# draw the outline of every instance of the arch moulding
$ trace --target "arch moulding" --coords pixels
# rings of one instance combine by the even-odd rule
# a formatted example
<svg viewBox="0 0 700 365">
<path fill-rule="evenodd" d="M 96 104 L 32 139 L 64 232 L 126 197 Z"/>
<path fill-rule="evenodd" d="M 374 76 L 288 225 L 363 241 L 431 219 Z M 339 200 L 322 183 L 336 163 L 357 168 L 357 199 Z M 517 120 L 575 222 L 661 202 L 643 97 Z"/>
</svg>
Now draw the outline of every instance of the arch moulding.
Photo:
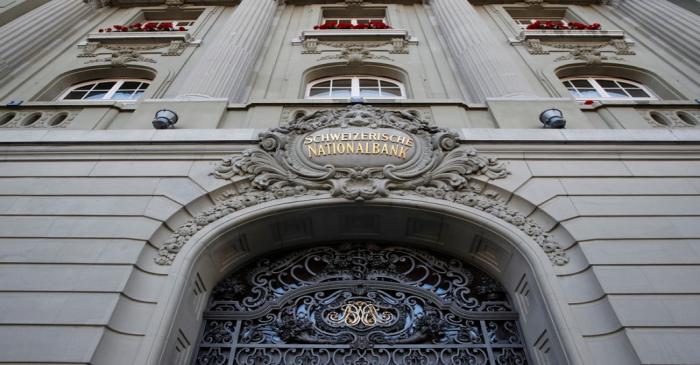
<svg viewBox="0 0 700 365">
<path fill-rule="evenodd" d="M 554 267 L 566 265 L 569 260 L 561 246 L 533 220 L 513 209 L 486 188 L 488 179 L 506 178 L 507 168 L 494 158 L 484 157 L 471 148 L 460 146 L 456 133 L 423 123 L 419 113 L 388 111 L 362 105 L 355 105 L 339 110 L 325 110 L 298 116 L 289 124 L 261 133 L 259 148 L 223 160 L 212 174 L 217 178 L 230 180 L 231 184 L 221 193 L 216 205 L 197 215 L 176 230 L 161 247 L 155 259 L 157 265 L 168 266 L 168 277 L 155 313 L 150 322 L 137 363 L 150 364 L 180 364 L 189 361 L 199 333 L 203 309 L 212 288 L 227 274 L 272 251 L 340 241 L 378 241 L 422 247 L 446 253 L 475 264 L 501 281 L 520 317 L 520 323 L 532 360 L 536 363 L 589 364 L 585 347 L 556 276 Z M 353 146 L 353 153 L 342 153 L 326 141 L 335 138 Z M 358 145 L 361 150 L 379 148 L 379 153 L 357 153 Z"/>
</svg>

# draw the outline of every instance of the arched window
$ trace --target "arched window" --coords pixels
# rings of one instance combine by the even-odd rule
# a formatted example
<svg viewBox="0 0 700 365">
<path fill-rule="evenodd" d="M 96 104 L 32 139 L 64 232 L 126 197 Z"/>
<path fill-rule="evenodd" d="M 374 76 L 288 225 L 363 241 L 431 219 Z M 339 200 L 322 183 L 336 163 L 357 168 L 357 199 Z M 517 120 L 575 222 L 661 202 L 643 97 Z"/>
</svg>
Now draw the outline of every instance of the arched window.
<svg viewBox="0 0 700 365">
<path fill-rule="evenodd" d="M 78 84 L 72 86 L 58 99 L 63 100 L 136 100 L 140 98 L 150 84 L 150 80 L 140 79 L 101 79 Z"/>
<path fill-rule="evenodd" d="M 369 76 L 337 76 L 315 80 L 309 83 L 306 90 L 305 98 L 310 99 L 332 99 L 358 97 L 373 99 L 405 99 L 405 90 L 403 84 L 395 80 L 386 78 Z"/>
<path fill-rule="evenodd" d="M 657 98 L 648 88 L 641 84 L 629 80 L 605 77 L 570 77 L 562 80 L 572 96 L 578 100 L 656 100 Z"/>
<path fill-rule="evenodd" d="M 257 261 L 251 265 L 226 277 L 214 288 L 205 312 L 198 347 L 193 364 L 321 364 L 325 365 L 340 364 L 478 364 L 487 365 L 528 363 L 523 337 L 518 327 L 518 314 L 513 309 L 502 286 L 484 272 L 459 260 L 420 250 L 403 247 L 387 247 L 360 242 L 331 247 L 315 247 Z"/>
</svg>

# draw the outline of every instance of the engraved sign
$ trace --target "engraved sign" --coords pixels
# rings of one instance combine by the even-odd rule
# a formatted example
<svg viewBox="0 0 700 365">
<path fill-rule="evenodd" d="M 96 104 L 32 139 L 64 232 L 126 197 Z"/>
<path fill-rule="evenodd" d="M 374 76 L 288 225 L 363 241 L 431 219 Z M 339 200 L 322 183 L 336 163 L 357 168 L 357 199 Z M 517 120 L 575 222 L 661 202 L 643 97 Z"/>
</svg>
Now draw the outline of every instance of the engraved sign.
<svg viewBox="0 0 700 365">
<path fill-rule="evenodd" d="M 315 163 L 322 165 L 330 164 L 340 167 L 369 166 L 400 165 L 410 160 L 415 154 L 417 149 L 414 137 L 400 130 L 387 128 L 359 128 L 327 128 L 307 134 L 301 140 L 303 155 Z"/>
</svg>

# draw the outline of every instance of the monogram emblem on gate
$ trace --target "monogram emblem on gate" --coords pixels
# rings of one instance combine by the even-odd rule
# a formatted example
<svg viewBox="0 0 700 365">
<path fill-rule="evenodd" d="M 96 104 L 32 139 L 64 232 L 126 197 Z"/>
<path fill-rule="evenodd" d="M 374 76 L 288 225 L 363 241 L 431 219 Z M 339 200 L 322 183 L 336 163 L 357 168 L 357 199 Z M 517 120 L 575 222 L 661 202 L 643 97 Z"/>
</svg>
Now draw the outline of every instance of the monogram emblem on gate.
<svg viewBox="0 0 700 365">
<path fill-rule="evenodd" d="M 340 327 L 342 326 L 371 328 L 377 326 L 386 326 L 391 324 L 395 320 L 395 315 L 386 310 L 382 311 L 372 302 L 356 300 L 358 301 L 350 301 L 340 307 L 338 311 L 334 311 L 327 313 L 327 322 L 334 327 Z"/>
</svg>

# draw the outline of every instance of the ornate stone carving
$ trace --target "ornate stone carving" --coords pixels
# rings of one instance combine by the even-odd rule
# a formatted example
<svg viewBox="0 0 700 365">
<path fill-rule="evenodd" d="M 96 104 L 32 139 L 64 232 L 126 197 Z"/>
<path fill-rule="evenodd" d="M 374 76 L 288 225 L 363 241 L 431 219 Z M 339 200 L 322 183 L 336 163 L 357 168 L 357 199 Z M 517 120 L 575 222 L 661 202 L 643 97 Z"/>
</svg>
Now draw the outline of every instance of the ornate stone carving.
<svg viewBox="0 0 700 365">
<path fill-rule="evenodd" d="M 607 42 L 591 42 L 559 43 L 543 42 L 539 39 L 529 39 L 523 42 L 523 44 L 531 55 L 547 55 L 553 52 L 568 52 L 568 54 L 557 57 L 554 61 L 556 62 L 568 60 L 578 60 L 585 61 L 589 64 L 599 64 L 604 61 L 613 60 L 623 60 L 622 58 L 608 55 L 609 54 L 614 54 L 618 56 L 629 55 L 634 55 L 635 53 L 631 48 L 632 44 L 624 40 L 620 39 L 611 40 Z"/>
<path fill-rule="evenodd" d="M 521 213 L 507 206 L 505 201 L 499 198 L 497 194 L 491 193 L 481 193 L 481 189 L 477 186 L 471 186 L 470 188 L 459 191 L 450 191 L 442 189 L 430 187 L 419 187 L 413 191 L 402 191 L 401 194 L 408 195 L 416 195 L 429 197 L 448 201 L 465 205 L 483 211 L 507 222 L 512 224 L 532 238 L 542 249 L 547 255 L 552 263 L 559 266 L 565 265 L 568 261 L 566 254 L 561 248 L 558 242 L 534 221 Z"/>
<path fill-rule="evenodd" d="M 181 55 L 188 46 L 189 44 L 183 41 L 175 40 L 171 41 L 168 47 L 162 54 L 164 56 L 177 56 Z"/>
<path fill-rule="evenodd" d="M 236 156 L 225 159 L 215 172 L 215 177 L 229 179 L 238 176 L 254 176 L 252 183 L 254 187 L 264 190 L 272 186 L 302 186 L 308 189 L 326 190 L 333 196 L 359 200 L 388 196 L 392 190 L 414 189 L 419 186 L 432 186 L 454 190 L 465 186 L 473 176 L 483 175 L 489 178 L 504 178 L 508 173 L 504 166 L 494 159 L 481 156 L 472 149 L 455 149 L 458 145 L 457 136 L 454 132 L 428 125 L 414 115 L 402 112 L 384 110 L 362 105 L 354 105 L 341 110 L 323 110 L 296 118 L 289 124 L 261 134 L 260 150 L 247 151 L 241 156 Z M 324 129 L 333 129 L 354 131 L 352 127 L 380 131 L 392 129 L 403 131 L 415 137 L 415 152 L 408 161 L 399 165 L 380 165 L 376 166 L 342 167 L 334 165 L 320 165 L 304 160 L 304 151 L 300 151 L 299 143 L 305 134 Z"/>
<path fill-rule="evenodd" d="M 617 51 L 617 55 L 633 55 L 637 54 L 630 48 L 632 44 L 624 40 L 620 39 L 609 40 L 609 44 L 614 47 Z"/>
<path fill-rule="evenodd" d="M 564 265 L 568 260 L 558 243 L 532 220 L 510 208 L 494 194 L 482 194 L 474 178 L 497 179 L 506 177 L 509 173 L 503 164 L 494 158 L 483 156 L 473 149 L 459 146 L 457 133 L 433 126 L 421 119 L 418 113 L 386 110 L 364 105 L 353 105 L 339 110 L 320 110 L 309 114 L 297 113 L 289 123 L 259 134 L 259 148 L 223 159 L 213 174 L 216 178 L 230 180 L 235 183 L 245 180 L 249 182 L 250 188 L 238 195 L 232 194 L 223 197 L 216 206 L 198 215 L 177 230 L 162 247 L 156 260 L 160 264 L 170 264 L 186 241 L 204 226 L 239 209 L 276 199 L 303 195 L 328 193 L 332 196 L 353 200 L 369 200 L 381 197 L 402 196 L 418 196 L 446 200 L 481 210 L 514 225 L 534 239 L 556 265 Z M 340 149 L 342 144 L 353 150 Z"/>
<path fill-rule="evenodd" d="M 529 53 L 535 55 L 540 55 L 549 54 L 549 51 L 545 51 L 543 47 L 542 42 L 538 39 L 529 39 L 524 42 L 524 43 Z"/>
<path fill-rule="evenodd" d="M 225 193 L 220 196 L 215 206 L 198 214 L 176 230 L 160 249 L 158 255 L 155 260 L 159 265 L 171 265 L 177 254 L 181 248 L 193 235 L 209 224 L 223 217 L 239 210 L 266 202 L 288 197 L 320 194 L 316 191 L 308 191 L 304 188 L 300 186 L 295 187 L 284 187 L 278 188 L 272 187 L 266 191 L 256 189 L 244 190 L 238 193 L 230 191 Z"/>
<path fill-rule="evenodd" d="M 186 48 L 192 44 L 181 40 L 174 40 L 167 43 L 143 44 L 112 44 L 93 41 L 78 46 L 81 52 L 78 57 L 98 57 L 98 50 L 104 49 L 115 52 L 123 52 L 123 53 L 135 51 L 141 54 L 159 54 L 163 56 L 178 56 L 182 54 Z M 97 60 L 93 60 L 88 62 L 102 62 Z"/>
<path fill-rule="evenodd" d="M 603 61 L 616 60 L 621 61 L 625 59 L 619 57 L 609 56 L 602 54 L 601 50 L 593 47 L 580 46 L 572 49 L 571 50 L 568 55 L 557 57 L 554 61 L 556 62 L 568 60 L 577 60 L 586 61 L 586 65 L 597 65 L 602 63 Z"/>
<path fill-rule="evenodd" d="M 91 63 L 108 62 L 114 67 L 126 67 L 128 63 L 138 62 L 157 63 L 153 59 L 144 57 L 141 53 L 133 49 L 126 49 L 124 50 L 117 51 L 111 54 L 111 57 L 99 58 L 92 60 L 84 62 L 87 64 Z"/>
<path fill-rule="evenodd" d="M 409 41 L 403 38 L 392 38 L 391 40 L 378 42 L 356 41 L 352 42 L 346 41 L 319 41 L 319 39 L 313 38 L 305 38 L 302 43 L 302 54 L 322 54 L 321 46 L 326 48 L 322 52 L 342 52 L 351 49 L 356 49 L 379 52 L 380 51 L 388 52 L 390 54 L 408 54 L 409 52 L 408 47 Z"/>
<path fill-rule="evenodd" d="M 408 54 L 408 42 L 406 39 L 400 38 L 393 38 L 391 41 L 393 48 L 390 52 L 390 53 L 395 54 Z"/>
<path fill-rule="evenodd" d="M 88 42 L 84 45 L 78 47 L 80 48 L 82 52 L 77 56 L 79 57 L 95 57 L 96 55 L 95 53 L 101 46 L 100 42 Z"/>
<path fill-rule="evenodd" d="M 322 53 L 318 51 L 319 41 L 318 39 L 314 38 L 306 38 L 302 43 L 302 54 L 319 54 Z"/>
<path fill-rule="evenodd" d="M 348 65 L 357 65 L 362 64 L 365 60 L 370 59 L 379 59 L 383 60 L 394 61 L 390 58 L 385 56 L 378 55 L 373 53 L 368 49 L 361 45 L 351 45 L 353 46 L 348 46 L 343 49 L 337 54 L 325 56 L 318 59 L 318 61 L 338 59 L 345 60 Z"/>
</svg>

